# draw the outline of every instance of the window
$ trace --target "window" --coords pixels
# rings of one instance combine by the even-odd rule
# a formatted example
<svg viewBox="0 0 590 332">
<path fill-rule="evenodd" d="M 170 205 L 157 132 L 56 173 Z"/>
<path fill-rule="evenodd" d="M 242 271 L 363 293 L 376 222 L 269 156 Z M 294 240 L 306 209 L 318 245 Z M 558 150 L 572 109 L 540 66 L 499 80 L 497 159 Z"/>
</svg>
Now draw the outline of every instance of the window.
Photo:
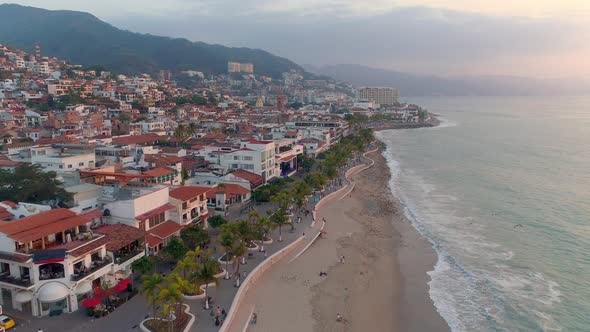
<svg viewBox="0 0 590 332">
<path fill-rule="evenodd" d="M 79 165 L 80 166 L 84 166 L 84 162 L 80 162 Z"/>
<path fill-rule="evenodd" d="M 62 169 L 63 169 L 63 165 L 59 165 L 59 168 Z"/>
<path fill-rule="evenodd" d="M 252 161 L 253 159 L 253 157 L 251 156 L 245 156 L 244 155 L 243 160 L 248 161 Z"/>
<path fill-rule="evenodd" d="M 72 165 L 70 164 L 69 163 L 67 168 L 72 168 Z"/>
<path fill-rule="evenodd" d="M 182 203 L 182 208 L 183 210 L 187 208 L 187 203 L 185 202 Z"/>
<path fill-rule="evenodd" d="M 240 160 L 240 156 L 233 156 L 233 160 Z"/>
</svg>

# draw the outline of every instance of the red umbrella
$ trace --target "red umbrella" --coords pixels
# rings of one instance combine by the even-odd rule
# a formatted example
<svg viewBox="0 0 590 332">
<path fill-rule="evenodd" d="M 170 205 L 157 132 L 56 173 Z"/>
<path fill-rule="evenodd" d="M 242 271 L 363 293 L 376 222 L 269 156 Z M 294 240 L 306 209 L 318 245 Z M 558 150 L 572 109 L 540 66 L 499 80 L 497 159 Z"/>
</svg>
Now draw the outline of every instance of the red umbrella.
<svg viewBox="0 0 590 332">
<path fill-rule="evenodd" d="M 118 292 L 123 292 L 123 291 L 127 290 L 128 284 L 132 283 L 131 282 L 131 279 L 127 278 L 125 279 L 121 279 L 117 285 L 113 288 L 113 291 Z"/>
<path fill-rule="evenodd" d="M 101 302 L 99 299 L 92 297 L 93 298 L 89 298 L 85 299 L 82 303 L 82 306 L 89 308 L 94 307 L 102 303 Z"/>
<path fill-rule="evenodd" d="M 124 284 L 120 283 L 118 284 L 112 288 L 113 291 L 119 293 L 117 292 L 122 292 L 126 290 L 127 288 L 128 287 Z"/>
</svg>

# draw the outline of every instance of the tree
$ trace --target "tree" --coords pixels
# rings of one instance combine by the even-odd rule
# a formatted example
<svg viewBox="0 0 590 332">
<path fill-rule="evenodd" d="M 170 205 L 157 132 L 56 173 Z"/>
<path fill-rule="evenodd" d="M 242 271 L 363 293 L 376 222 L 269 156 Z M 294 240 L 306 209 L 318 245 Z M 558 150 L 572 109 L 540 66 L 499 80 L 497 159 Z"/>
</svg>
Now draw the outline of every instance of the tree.
<svg viewBox="0 0 590 332">
<path fill-rule="evenodd" d="M 185 255 L 188 250 L 188 249 L 185 244 L 180 241 L 177 237 L 172 237 L 169 241 L 164 250 L 167 253 L 173 258 L 177 261 L 181 259 Z"/>
<path fill-rule="evenodd" d="M 148 256 L 144 256 L 139 259 L 135 261 L 131 264 L 131 267 L 134 272 L 137 272 L 142 275 L 148 274 L 150 272 L 154 269 L 155 263 L 153 259 Z"/>
<path fill-rule="evenodd" d="M 142 283 L 139 290 L 142 294 L 146 295 L 147 300 L 152 307 L 153 317 L 157 316 L 156 315 L 156 308 L 160 303 L 159 299 L 159 294 L 161 285 L 164 280 L 160 274 L 155 273 L 150 276 L 148 275 L 143 275 L 141 279 Z"/>
<path fill-rule="evenodd" d="M 224 277 L 229 280 L 229 271 L 228 267 L 229 261 L 233 259 L 233 250 L 235 242 L 237 242 L 238 238 L 236 234 L 234 234 L 233 230 L 229 224 L 225 224 L 221 226 L 222 230 L 220 239 L 220 243 L 225 253 L 226 276 Z"/>
<path fill-rule="evenodd" d="M 210 217 L 209 217 L 207 221 L 209 225 L 210 226 L 215 229 L 218 228 L 227 223 L 227 220 L 221 216 L 219 215 L 214 215 Z"/>
<path fill-rule="evenodd" d="M 69 202 L 72 196 L 65 189 L 61 188 L 62 183 L 58 180 L 55 172 L 43 172 L 41 165 L 34 165 L 26 163 L 21 163 L 13 172 L 5 170 L 0 170 L 0 198 L 16 202 L 43 203 L 51 203 L 52 206 L 62 202 Z"/>
<path fill-rule="evenodd" d="M 310 195 L 312 193 L 312 189 L 310 185 L 304 181 L 300 181 L 294 184 L 292 191 L 291 190 L 294 203 L 298 208 L 298 212 L 302 209 L 305 204 L 306 200 L 306 196 Z"/>
<path fill-rule="evenodd" d="M 218 271 L 218 262 L 208 257 L 202 262 L 201 266 L 192 276 L 191 281 L 205 284 L 205 309 L 208 310 L 209 308 L 208 293 L 208 289 L 209 283 L 214 282 L 217 287 L 219 284 L 219 280 L 214 277 Z"/>
<path fill-rule="evenodd" d="M 270 216 L 270 221 L 279 228 L 279 242 L 283 242 L 282 235 L 282 226 L 288 224 L 289 224 L 290 221 L 288 215 L 287 217 L 286 211 L 282 209 L 278 209 L 275 213 Z"/>
<path fill-rule="evenodd" d="M 181 278 L 188 278 L 188 277 L 192 271 L 198 268 L 198 263 L 194 260 L 190 258 L 192 257 L 185 256 L 184 259 L 178 261 L 175 270 L 178 273 L 183 277 Z"/>
<path fill-rule="evenodd" d="M 182 169 L 181 174 L 181 185 L 185 185 L 185 181 L 187 180 L 189 176 L 188 177 L 188 173 L 186 169 Z"/>
<path fill-rule="evenodd" d="M 170 326 L 172 332 L 173 326 L 175 320 L 172 320 L 171 314 L 174 310 L 176 318 L 180 318 L 180 309 L 182 305 L 183 294 L 180 286 L 177 282 L 176 276 L 171 275 L 171 276 L 167 278 L 165 286 L 161 287 L 160 291 L 158 296 L 160 301 L 161 301 L 165 304 L 164 309 L 164 314 L 170 321 Z"/>
<path fill-rule="evenodd" d="M 187 247 L 192 248 L 198 246 L 203 246 L 210 241 L 210 237 L 207 231 L 206 231 L 200 227 L 195 225 L 181 230 L 180 234 L 181 240 L 185 243 Z"/>
</svg>

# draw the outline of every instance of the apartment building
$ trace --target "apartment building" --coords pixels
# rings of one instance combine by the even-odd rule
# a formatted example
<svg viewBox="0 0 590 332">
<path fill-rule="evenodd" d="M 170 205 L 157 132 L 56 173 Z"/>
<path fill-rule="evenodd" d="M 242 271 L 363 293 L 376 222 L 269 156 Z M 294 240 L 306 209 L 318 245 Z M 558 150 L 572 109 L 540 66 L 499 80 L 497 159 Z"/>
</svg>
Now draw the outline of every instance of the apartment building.
<svg viewBox="0 0 590 332">
<path fill-rule="evenodd" d="M 182 186 L 175 189 L 171 190 L 169 194 L 170 198 L 170 204 L 176 208 L 171 211 L 171 219 L 182 226 L 186 226 L 195 224 L 199 224 L 206 228 L 208 227 L 206 221 L 209 214 L 207 207 L 207 193 L 212 189 L 208 187 L 192 186 Z"/>
<path fill-rule="evenodd" d="M 357 99 L 360 100 L 372 102 L 381 105 L 394 105 L 398 103 L 399 95 L 399 90 L 395 88 L 383 87 L 363 87 L 358 90 L 358 95 Z"/>
<path fill-rule="evenodd" d="M 94 287 L 100 286 L 103 281 L 116 282 L 121 277 L 128 277 L 130 270 L 122 268 L 121 262 L 128 260 L 128 250 L 137 247 L 143 249 L 144 234 L 135 232 L 131 227 L 121 225 L 116 236 L 101 231 L 100 220 L 103 214 L 95 209 L 80 215 L 67 209 L 61 208 L 43 212 L 17 220 L 0 224 L 0 287 L 2 295 L 0 301 L 3 305 L 38 316 L 44 316 L 62 313 L 70 313 L 77 310 L 81 301 L 91 294 Z"/>
<path fill-rule="evenodd" d="M 79 170 L 92 169 L 95 167 L 95 154 L 94 147 L 82 145 L 66 144 L 55 144 L 57 145 L 45 146 L 37 146 L 31 147 L 31 163 L 40 165 L 47 171 L 66 172 L 70 172 Z"/>
</svg>

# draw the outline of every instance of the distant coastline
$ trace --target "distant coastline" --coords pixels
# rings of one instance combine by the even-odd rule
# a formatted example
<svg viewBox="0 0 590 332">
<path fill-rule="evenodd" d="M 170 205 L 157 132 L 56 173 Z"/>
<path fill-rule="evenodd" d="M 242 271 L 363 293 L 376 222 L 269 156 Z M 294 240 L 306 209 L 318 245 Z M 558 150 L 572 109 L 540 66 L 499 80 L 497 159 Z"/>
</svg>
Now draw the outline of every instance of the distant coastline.
<svg viewBox="0 0 590 332">
<path fill-rule="evenodd" d="M 421 122 L 413 123 L 401 123 L 389 121 L 382 121 L 374 123 L 369 124 L 368 127 L 373 129 L 374 131 L 378 131 L 394 129 L 406 129 L 429 128 L 439 126 L 441 122 L 438 118 L 436 114 L 429 113 L 429 118 Z"/>
</svg>

